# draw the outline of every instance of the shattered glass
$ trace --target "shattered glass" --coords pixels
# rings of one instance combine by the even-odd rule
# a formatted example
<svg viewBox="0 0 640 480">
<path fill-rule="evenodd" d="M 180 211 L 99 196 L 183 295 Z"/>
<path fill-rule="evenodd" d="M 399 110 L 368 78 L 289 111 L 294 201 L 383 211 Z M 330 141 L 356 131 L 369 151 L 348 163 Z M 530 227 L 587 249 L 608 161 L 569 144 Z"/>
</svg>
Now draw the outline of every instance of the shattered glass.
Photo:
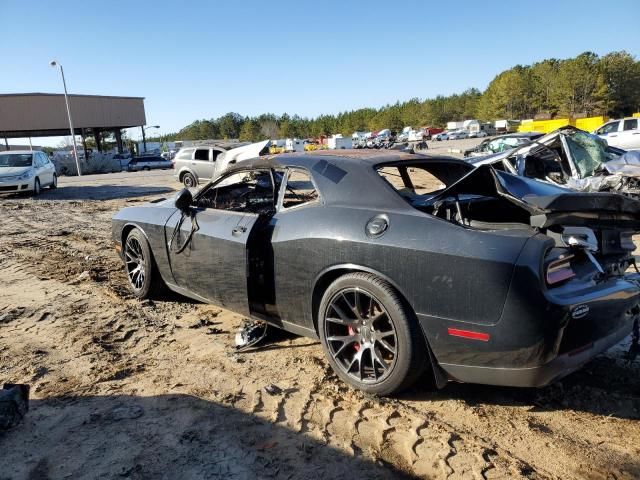
<svg viewBox="0 0 640 480">
<path fill-rule="evenodd" d="M 581 131 L 576 132 L 565 137 L 578 174 L 581 179 L 591 176 L 602 168 L 603 164 L 609 160 L 606 150 L 606 143 L 597 137 Z"/>
</svg>

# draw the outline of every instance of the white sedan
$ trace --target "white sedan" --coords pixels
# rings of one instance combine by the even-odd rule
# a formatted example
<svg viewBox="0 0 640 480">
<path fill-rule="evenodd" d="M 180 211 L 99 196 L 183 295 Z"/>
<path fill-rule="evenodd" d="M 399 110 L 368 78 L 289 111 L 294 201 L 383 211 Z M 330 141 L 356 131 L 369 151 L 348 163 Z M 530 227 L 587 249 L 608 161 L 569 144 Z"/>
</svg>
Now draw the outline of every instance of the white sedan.
<svg viewBox="0 0 640 480">
<path fill-rule="evenodd" d="M 57 175 L 53 164 L 45 153 L 40 151 L 18 150 L 10 151 L 0 152 L 0 193 L 20 193 L 33 192 L 34 195 L 38 195 L 41 191 L 42 187 L 48 186 L 53 189 L 57 188 Z"/>
<path fill-rule="evenodd" d="M 448 135 L 448 140 L 452 140 L 463 139 L 468 138 L 469 135 L 467 131 L 461 130 L 460 131 L 450 132 Z"/>
</svg>

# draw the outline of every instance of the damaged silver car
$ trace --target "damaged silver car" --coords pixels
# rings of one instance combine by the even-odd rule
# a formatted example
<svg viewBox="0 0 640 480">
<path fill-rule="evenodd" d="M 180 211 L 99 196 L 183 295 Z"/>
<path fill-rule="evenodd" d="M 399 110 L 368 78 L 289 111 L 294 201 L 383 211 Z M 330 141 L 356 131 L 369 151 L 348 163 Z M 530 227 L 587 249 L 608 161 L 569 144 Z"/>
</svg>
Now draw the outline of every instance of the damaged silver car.
<svg viewBox="0 0 640 480">
<path fill-rule="evenodd" d="M 497 169 L 563 186 L 580 192 L 615 192 L 640 197 L 640 152 L 634 151 L 627 152 L 621 149 L 609 146 L 606 141 L 597 136 L 571 126 L 566 126 L 550 133 L 526 145 L 495 155 L 470 159 L 475 166 L 490 164 Z"/>
</svg>

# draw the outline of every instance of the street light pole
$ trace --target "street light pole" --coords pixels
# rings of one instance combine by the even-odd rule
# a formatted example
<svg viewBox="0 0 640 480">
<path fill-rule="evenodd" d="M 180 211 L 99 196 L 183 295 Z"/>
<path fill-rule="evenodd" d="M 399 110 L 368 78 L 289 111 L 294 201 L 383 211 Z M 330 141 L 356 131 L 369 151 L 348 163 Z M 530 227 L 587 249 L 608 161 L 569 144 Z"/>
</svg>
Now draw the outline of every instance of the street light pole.
<svg viewBox="0 0 640 480">
<path fill-rule="evenodd" d="M 72 120 L 70 109 L 67 89 L 66 82 L 62 65 L 55 60 L 50 61 L 50 66 L 54 67 L 59 66 L 61 74 L 63 83 L 65 100 L 68 117 L 69 125 L 74 147 L 73 151 L 78 173 L 78 176 L 81 176 L 81 171 L 77 151 L 77 147 L 75 133 L 73 125 Z"/>
</svg>

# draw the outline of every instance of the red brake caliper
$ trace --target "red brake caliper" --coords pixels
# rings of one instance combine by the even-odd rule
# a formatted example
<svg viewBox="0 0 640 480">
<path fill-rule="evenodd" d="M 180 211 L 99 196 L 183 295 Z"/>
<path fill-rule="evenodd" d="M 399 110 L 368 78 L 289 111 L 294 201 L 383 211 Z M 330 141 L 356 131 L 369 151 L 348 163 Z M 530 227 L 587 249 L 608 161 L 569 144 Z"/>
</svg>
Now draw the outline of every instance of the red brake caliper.
<svg viewBox="0 0 640 480">
<path fill-rule="evenodd" d="M 352 326 L 348 326 L 348 332 L 350 336 L 355 336 L 356 333 Z M 356 352 L 359 351 L 360 347 L 360 344 L 357 342 L 354 343 L 354 348 Z"/>
</svg>

